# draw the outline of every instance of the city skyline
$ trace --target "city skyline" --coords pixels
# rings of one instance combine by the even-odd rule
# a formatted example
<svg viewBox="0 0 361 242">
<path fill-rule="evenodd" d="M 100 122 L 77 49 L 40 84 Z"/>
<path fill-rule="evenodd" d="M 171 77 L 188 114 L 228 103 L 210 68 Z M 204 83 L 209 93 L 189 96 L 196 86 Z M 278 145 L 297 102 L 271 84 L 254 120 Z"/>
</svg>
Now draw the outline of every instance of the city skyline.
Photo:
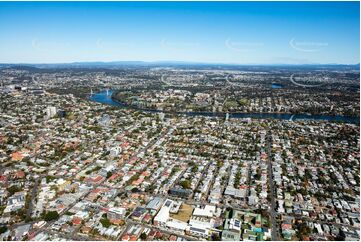
<svg viewBox="0 0 361 242">
<path fill-rule="evenodd" d="M 178 61 L 202 63 L 247 64 L 359 64 L 359 2 L 235 2 L 229 3 L 210 2 L 104 2 L 32 2 L 0 2 L 0 29 L 4 35 L 0 42 L 0 49 L 2 56 L 0 63 L 64 63 L 101 61 L 105 62 L 118 61 Z"/>
</svg>

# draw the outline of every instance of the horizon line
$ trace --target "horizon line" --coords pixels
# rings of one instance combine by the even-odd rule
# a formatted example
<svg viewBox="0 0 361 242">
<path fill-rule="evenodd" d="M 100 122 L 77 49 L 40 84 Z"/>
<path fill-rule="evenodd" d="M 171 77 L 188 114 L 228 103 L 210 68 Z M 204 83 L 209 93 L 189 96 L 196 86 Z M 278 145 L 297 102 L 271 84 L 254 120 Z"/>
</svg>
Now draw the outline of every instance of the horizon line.
<svg viewBox="0 0 361 242">
<path fill-rule="evenodd" d="M 196 61 L 174 60 L 154 60 L 150 61 L 140 60 L 116 60 L 112 61 L 80 61 L 58 62 L 0 62 L 0 65 L 61 65 L 84 64 L 93 64 L 97 63 L 102 64 L 112 64 L 120 63 L 118 64 L 129 62 L 149 64 L 192 64 L 215 65 L 243 65 L 247 66 L 258 65 L 266 66 L 275 65 L 290 65 L 294 66 L 301 65 L 360 65 L 360 62 L 356 63 L 306 63 L 308 62 L 302 63 L 234 63 L 218 62 Z"/>
</svg>

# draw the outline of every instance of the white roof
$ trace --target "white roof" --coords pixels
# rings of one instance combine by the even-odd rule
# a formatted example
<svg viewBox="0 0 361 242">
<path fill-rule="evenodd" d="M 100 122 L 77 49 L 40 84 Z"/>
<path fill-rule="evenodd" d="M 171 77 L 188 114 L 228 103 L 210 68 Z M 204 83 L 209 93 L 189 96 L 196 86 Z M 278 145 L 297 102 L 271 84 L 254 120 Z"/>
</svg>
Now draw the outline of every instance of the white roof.
<svg viewBox="0 0 361 242">
<path fill-rule="evenodd" d="M 164 206 L 163 206 L 158 213 L 154 219 L 154 221 L 162 223 L 166 223 L 169 217 L 170 207 Z"/>
<path fill-rule="evenodd" d="M 66 182 L 63 178 L 59 178 L 57 181 L 57 184 L 60 185 L 64 184 Z"/>
<path fill-rule="evenodd" d="M 193 213 L 194 217 L 195 216 L 212 217 L 216 210 L 216 206 L 211 205 L 207 205 L 203 208 L 195 208 L 194 212 Z"/>
<path fill-rule="evenodd" d="M 173 220 L 168 220 L 166 224 L 168 228 L 173 228 L 181 230 L 186 230 L 186 229 L 188 226 L 188 224 L 184 222 L 178 220 L 172 219 Z"/>
<path fill-rule="evenodd" d="M 229 224 L 230 222 L 229 227 L 231 229 L 232 229 L 240 231 L 242 222 L 236 219 L 230 219 Z"/>
<path fill-rule="evenodd" d="M 194 219 L 190 219 L 189 224 L 189 226 L 195 228 L 200 229 L 207 230 L 213 227 L 213 222 L 210 220 L 202 221 Z"/>
<path fill-rule="evenodd" d="M 112 212 L 118 214 L 124 214 L 126 211 L 126 209 L 121 207 L 113 207 L 109 209 L 109 212 Z"/>
</svg>

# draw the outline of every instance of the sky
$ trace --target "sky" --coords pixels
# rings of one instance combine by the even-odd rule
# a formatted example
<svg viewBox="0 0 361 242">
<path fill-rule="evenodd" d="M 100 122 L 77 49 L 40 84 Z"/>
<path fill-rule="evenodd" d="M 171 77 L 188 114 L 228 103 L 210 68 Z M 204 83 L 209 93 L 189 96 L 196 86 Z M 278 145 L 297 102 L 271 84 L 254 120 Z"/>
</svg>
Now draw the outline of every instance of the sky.
<svg viewBox="0 0 361 242">
<path fill-rule="evenodd" d="M 322 63 L 355 64 L 360 62 L 360 9 L 359 2 L 0 2 L 0 63 L 58 63 L 96 61 L 183 61 L 213 63 L 252 64 L 305 64 Z"/>
</svg>

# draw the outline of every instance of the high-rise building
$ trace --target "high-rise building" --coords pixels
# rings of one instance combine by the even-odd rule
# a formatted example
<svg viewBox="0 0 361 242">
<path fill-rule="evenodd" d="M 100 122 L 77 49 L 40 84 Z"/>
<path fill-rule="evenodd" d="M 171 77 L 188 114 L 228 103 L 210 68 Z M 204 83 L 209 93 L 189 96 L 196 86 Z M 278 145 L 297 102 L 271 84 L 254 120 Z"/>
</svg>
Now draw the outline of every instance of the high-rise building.
<svg viewBox="0 0 361 242">
<path fill-rule="evenodd" d="M 165 114 L 162 112 L 161 112 L 158 114 L 160 121 L 164 121 Z"/>
<path fill-rule="evenodd" d="M 50 106 L 48 108 L 47 106 L 46 113 L 48 119 L 49 119 L 53 117 L 57 114 L 57 111 L 56 107 Z"/>
</svg>

